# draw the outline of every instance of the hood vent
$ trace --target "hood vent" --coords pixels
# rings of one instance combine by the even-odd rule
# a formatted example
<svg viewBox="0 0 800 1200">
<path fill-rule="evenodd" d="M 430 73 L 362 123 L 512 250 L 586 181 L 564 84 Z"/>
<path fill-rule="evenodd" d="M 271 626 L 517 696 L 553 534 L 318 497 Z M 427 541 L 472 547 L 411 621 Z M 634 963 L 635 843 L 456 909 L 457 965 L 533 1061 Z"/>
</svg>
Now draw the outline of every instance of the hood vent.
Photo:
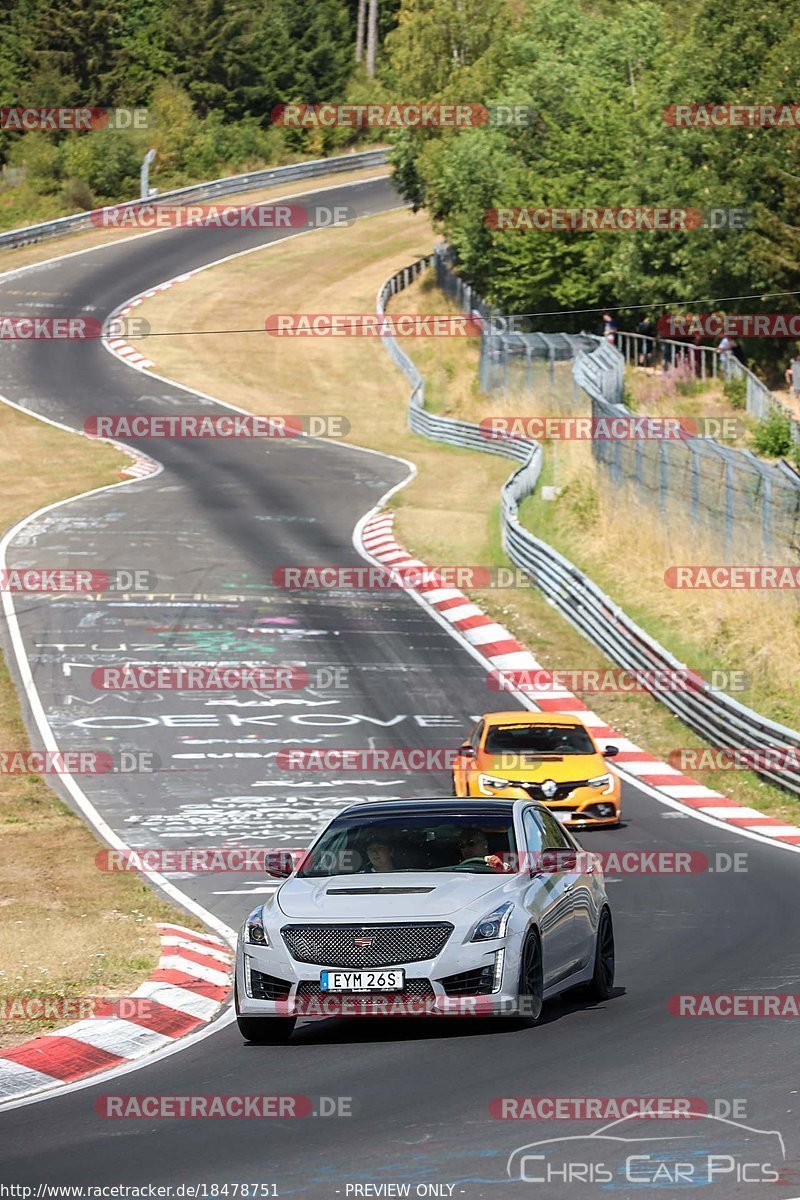
<svg viewBox="0 0 800 1200">
<path fill-rule="evenodd" d="M 357 888 L 332 888 L 327 890 L 326 895 L 394 895 L 425 894 L 434 891 L 434 887 L 361 887 Z"/>
</svg>

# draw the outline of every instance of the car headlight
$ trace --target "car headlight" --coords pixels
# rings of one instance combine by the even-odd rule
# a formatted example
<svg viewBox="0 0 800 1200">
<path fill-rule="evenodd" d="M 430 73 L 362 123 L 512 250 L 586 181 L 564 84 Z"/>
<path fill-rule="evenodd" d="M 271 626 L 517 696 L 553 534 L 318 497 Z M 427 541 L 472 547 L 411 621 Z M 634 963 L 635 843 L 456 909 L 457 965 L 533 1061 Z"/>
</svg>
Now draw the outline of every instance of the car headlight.
<svg viewBox="0 0 800 1200">
<path fill-rule="evenodd" d="M 597 789 L 602 789 L 602 794 L 610 794 L 613 789 L 613 779 L 611 774 L 604 774 L 587 781 L 588 786 Z"/>
<path fill-rule="evenodd" d="M 270 942 L 263 923 L 262 907 L 260 906 L 253 910 L 246 920 L 244 928 L 244 941 L 249 944 L 260 946 L 269 946 Z"/>
<path fill-rule="evenodd" d="M 513 907 L 512 903 L 508 902 L 499 906 L 488 914 L 477 923 L 472 937 L 469 941 L 474 942 L 493 940 L 504 937 Z"/>
<path fill-rule="evenodd" d="M 481 773 L 478 778 L 479 787 L 484 790 L 491 788 L 502 789 L 513 786 L 512 782 L 504 778 Z"/>
</svg>

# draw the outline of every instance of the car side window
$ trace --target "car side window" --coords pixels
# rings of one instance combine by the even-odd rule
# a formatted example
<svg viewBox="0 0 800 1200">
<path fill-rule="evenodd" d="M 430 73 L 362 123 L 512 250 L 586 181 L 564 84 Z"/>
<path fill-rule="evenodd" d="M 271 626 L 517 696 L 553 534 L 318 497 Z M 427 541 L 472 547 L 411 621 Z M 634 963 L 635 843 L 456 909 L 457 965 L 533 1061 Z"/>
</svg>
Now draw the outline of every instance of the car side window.
<svg viewBox="0 0 800 1200">
<path fill-rule="evenodd" d="M 536 821 L 533 810 L 527 808 L 523 815 L 523 825 L 526 849 L 532 855 L 538 855 L 542 848 L 542 832 Z"/>
<path fill-rule="evenodd" d="M 541 827 L 543 844 L 543 849 L 572 849 L 572 845 L 566 836 L 559 823 L 549 812 L 540 811 L 536 813 L 536 819 Z"/>
<path fill-rule="evenodd" d="M 477 753 L 484 727 L 485 722 L 481 720 L 475 726 L 469 738 L 469 743 L 476 752 Z"/>
</svg>

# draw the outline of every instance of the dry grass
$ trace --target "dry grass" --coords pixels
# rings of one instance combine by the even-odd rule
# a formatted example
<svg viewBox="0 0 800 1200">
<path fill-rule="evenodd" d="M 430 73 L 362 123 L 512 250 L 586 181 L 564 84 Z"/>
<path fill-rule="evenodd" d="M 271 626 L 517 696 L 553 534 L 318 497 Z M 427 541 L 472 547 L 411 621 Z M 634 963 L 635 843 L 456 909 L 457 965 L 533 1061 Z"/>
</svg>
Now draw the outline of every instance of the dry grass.
<svg viewBox="0 0 800 1200">
<path fill-rule="evenodd" d="M 644 509 L 634 490 L 607 487 L 592 464 L 579 468 L 570 462 L 557 479 L 563 490 L 556 503 L 534 502 L 525 509 L 525 523 L 568 555 L 644 625 L 696 669 L 744 669 L 750 674 L 750 688 L 738 698 L 769 716 L 796 727 L 800 724 L 800 701 L 796 689 L 800 660 L 800 611 L 793 591 L 716 590 L 679 590 L 665 586 L 664 572 L 672 564 L 755 563 L 762 558 L 760 547 L 747 548 L 746 539 L 740 540 L 735 557 L 721 552 L 717 541 L 693 532 L 679 509 L 662 514 Z M 789 553 L 775 554 L 770 561 L 792 565 Z"/>
<path fill-rule="evenodd" d="M 261 334 L 198 335 L 159 339 L 139 345 L 155 359 L 158 372 L 255 412 L 341 413 L 351 422 L 350 441 L 413 459 L 419 468 L 417 478 L 394 498 L 399 539 L 428 563 L 505 563 L 497 533 L 498 492 L 509 471 L 508 461 L 432 444 L 408 432 L 405 420 L 409 386 L 378 343 L 366 338 L 277 339 Z M 373 313 L 376 290 L 388 275 L 429 250 L 435 236 L 425 218 L 402 211 L 369 219 L 369 237 L 364 237 L 365 221 L 355 229 L 321 232 L 222 265 L 147 301 L 141 309 L 154 331 L 208 330 L 260 325 L 268 314 L 278 312 Z M 532 587 L 503 592 L 474 592 L 475 600 L 514 631 L 548 667 L 564 669 L 608 667 L 608 660 L 563 621 Z M 477 419 L 500 404 L 480 396 L 474 385 L 477 348 L 465 339 L 417 339 L 404 343 L 432 383 L 432 400 L 439 411 Z M 675 746 L 703 746 L 657 702 L 644 695 L 606 694 L 587 699 L 615 728 L 664 756 Z M 744 772 L 720 775 L 706 771 L 698 776 L 707 784 L 784 819 L 797 820 L 799 805 Z M 394 300 L 391 311 L 455 311 L 423 280 Z M 513 397 L 513 412 L 542 413 L 540 401 Z M 578 464 L 559 449 L 559 481 Z M 571 393 L 569 378 L 561 371 L 557 389 L 564 405 Z M 640 512 L 629 523 L 636 531 L 635 554 L 643 543 Z"/>
<path fill-rule="evenodd" d="M 712 379 L 704 381 L 696 378 L 688 367 L 682 366 L 665 371 L 660 368 L 628 367 L 625 376 L 626 401 L 637 414 L 695 419 L 699 422 L 709 418 L 734 418 L 736 433 L 731 437 L 732 425 L 725 426 L 725 444 L 739 448 L 748 447 L 756 421 L 743 409 L 736 409 L 725 394 L 721 381 Z"/>
<path fill-rule="evenodd" d="M 175 911 L 132 875 L 101 873 L 94 864 L 100 845 L 82 822 L 59 801 L 41 776 L 5 775 L 0 793 L 0 835 L 3 845 L 0 958 L 0 995 L 3 999 L 37 995 L 125 994 L 145 977 L 158 959 L 159 941 L 152 921 L 175 916 Z M 6 529 L 35 508 L 86 489 L 117 481 L 120 467 L 130 461 L 103 443 L 91 443 L 0 405 L 0 470 L 4 484 L 0 502 L 0 527 Z M 14 684 L 0 659 L 0 745 L 9 749 L 27 747 L 28 741 Z M 0 1047 L 6 1047 L 64 1023 L 0 1021 Z"/>
</svg>

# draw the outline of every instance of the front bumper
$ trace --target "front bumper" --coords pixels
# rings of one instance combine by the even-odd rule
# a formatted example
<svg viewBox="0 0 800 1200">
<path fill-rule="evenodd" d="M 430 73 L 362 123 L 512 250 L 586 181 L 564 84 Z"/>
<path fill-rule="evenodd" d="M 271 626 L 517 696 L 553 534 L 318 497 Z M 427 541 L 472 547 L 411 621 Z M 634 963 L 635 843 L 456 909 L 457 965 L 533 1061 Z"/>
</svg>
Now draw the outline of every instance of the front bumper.
<svg viewBox="0 0 800 1200">
<path fill-rule="evenodd" d="M 545 806 L 566 826 L 576 830 L 600 827 L 610 827 L 618 824 L 621 818 L 620 780 L 615 779 L 612 789 L 608 794 L 599 789 L 590 787 L 577 787 L 565 798 L 552 801 L 540 796 L 532 797 L 523 785 L 488 791 L 478 785 L 477 778 L 469 780 L 468 796 L 483 798 L 493 797 L 516 799 L 526 796 Z"/>
<path fill-rule="evenodd" d="M 265 947 L 239 941 L 236 965 L 238 1015 L 245 1016 L 316 1018 L 347 1016 L 466 1016 L 513 1015 L 517 1005 L 518 957 L 516 950 L 518 939 L 514 934 L 491 942 L 462 944 L 455 932 L 437 958 L 373 969 L 403 969 L 407 987 L 401 992 L 371 993 L 322 993 L 319 986 L 321 971 L 335 969 L 325 964 L 310 964 L 297 961 L 290 956 L 277 931 L 269 930 L 270 939 L 278 944 Z M 261 999 L 254 995 L 252 971 L 281 984 L 279 999 Z M 481 994 L 453 994 L 453 989 L 468 984 L 484 969 L 495 990 Z M 267 990 L 276 995 L 273 984 Z"/>
</svg>

